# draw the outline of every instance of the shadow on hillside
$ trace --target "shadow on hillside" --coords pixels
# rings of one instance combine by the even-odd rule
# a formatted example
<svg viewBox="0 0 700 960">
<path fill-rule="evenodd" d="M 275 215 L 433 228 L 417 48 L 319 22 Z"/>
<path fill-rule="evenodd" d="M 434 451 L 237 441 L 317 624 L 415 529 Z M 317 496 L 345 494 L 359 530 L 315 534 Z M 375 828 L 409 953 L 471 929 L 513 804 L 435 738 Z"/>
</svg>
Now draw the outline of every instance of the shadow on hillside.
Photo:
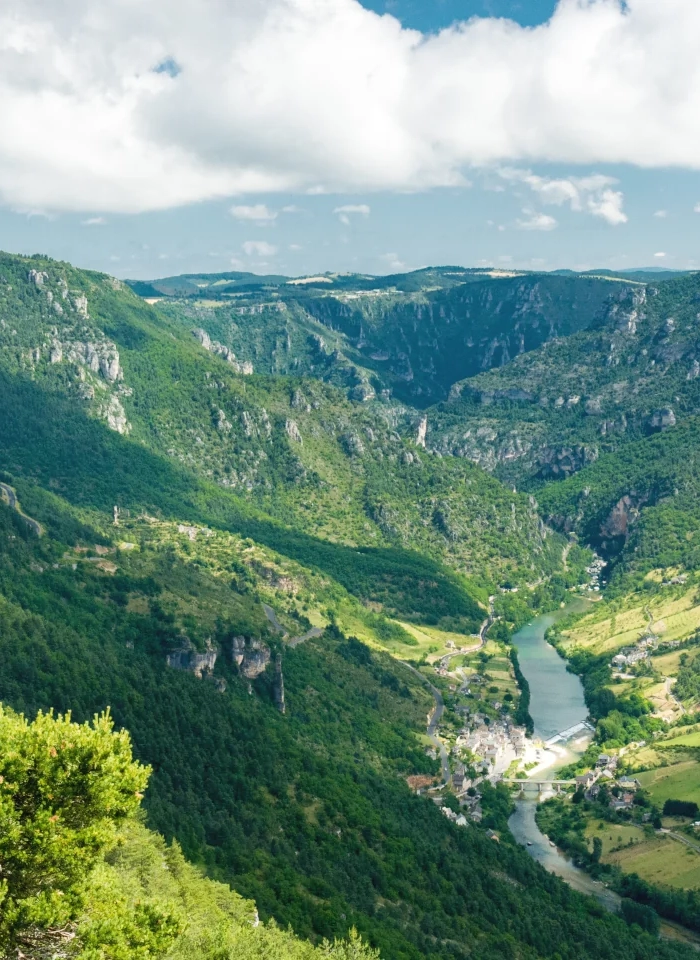
<svg viewBox="0 0 700 960">
<path fill-rule="evenodd" d="M 0 466 L 55 493 L 76 506 L 87 507 L 111 514 L 114 504 L 170 519 L 184 519 L 214 526 L 241 534 L 332 577 L 359 599 L 384 604 L 390 611 L 436 624 L 443 617 L 460 618 L 464 629 L 476 628 L 482 618 L 480 608 L 466 590 L 466 585 L 455 573 L 421 554 L 394 548 L 352 548 L 324 541 L 274 522 L 232 494 L 202 480 L 141 445 L 110 430 L 105 424 L 89 417 L 79 403 L 20 376 L 14 377 L 0 370 L 0 402 L 4 414 L 0 442 Z"/>
</svg>

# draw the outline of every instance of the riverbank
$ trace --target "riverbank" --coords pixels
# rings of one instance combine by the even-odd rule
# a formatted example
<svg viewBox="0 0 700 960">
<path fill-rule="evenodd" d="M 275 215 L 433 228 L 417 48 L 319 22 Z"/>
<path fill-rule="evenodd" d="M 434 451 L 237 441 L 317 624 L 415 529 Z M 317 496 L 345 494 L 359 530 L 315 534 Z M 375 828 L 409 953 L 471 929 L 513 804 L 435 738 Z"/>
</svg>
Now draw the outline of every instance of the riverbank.
<svg viewBox="0 0 700 960">
<path fill-rule="evenodd" d="M 631 898 L 644 905 L 652 904 L 663 918 L 661 934 L 665 939 L 680 939 L 694 946 L 700 945 L 700 937 L 692 930 L 676 921 L 686 915 L 673 909 L 666 899 L 679 900 L 679 911 L 684 893 L 668 891 L 663 902 L 649 888 L 637 890 L 619 874 L 607 875 L 602 862 L 589 872 L 584 868 L 588 861 L 598 864 L 588 845 L 600 843 L 603 836 L 599 831 L 584 831 L 577 843 L 569 842 L 572 814 L 582 814 L 587 803 L 576 805 L 562 796 L 554 805 L 567 811 L 562 820 L 562 846 L 584 864 L 579 867 L 546 836 L 537 823 L 537 805 L 530 800 L 519 799 L 509 820 L 509 827 L 516 840 L 526 846 L 529 854 L 551 872 L 559 876 L 575 889 L 594 897 L 609 910 L 617 911 L 622 901 L 621 896 Z M 567 670 L 567 661 L 547 642 L 546 634 L 555 623 L 575 612 L 585 610 L 577 604 L 578 609 L 564 608 L 558 616 L 549 615 L 536 619 L 513 638 L 526 676 L 532 690 L 531 708 L 536 734 L 554 736 L 555 727 L 561 730 L 568 719 L 578 723 L 588 715 L 581 679 Z M 530 780 L 547 774 L 547 779 L 554 779 L 558 770 L 570 765 L 584 754 L 591 738 L 579 738 L 565 745 L 550 744 L 538 767 L 528 772 Z M 620 849 L 627 850 L 623 826 L 610 825 Z M 607 782 L 610 788 L 615 784 L 615 777 Z M 556 839 L 558 834 L 544 827 Z M 637 811 L 642 819 L 642 808 Z M 643 822 L 639 832 L 644 833 Z"/>
</svg>

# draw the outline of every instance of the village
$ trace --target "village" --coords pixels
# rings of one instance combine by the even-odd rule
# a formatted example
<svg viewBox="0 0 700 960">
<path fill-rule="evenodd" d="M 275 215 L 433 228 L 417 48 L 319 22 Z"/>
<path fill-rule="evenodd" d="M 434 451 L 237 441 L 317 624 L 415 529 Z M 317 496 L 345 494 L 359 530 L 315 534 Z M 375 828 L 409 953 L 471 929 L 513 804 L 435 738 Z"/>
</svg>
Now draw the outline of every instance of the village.
<svg viewBox="0 0 700 960">
<path fill-rule="evenodd" d="M 440 728 L 434 727 L 434 736 L 427 752 L 435 759 L 443 753 L 443 780 L 438 786 L 424 778 L 416 778 L 416 791 L 429 795 L 442 810 L 443 814 L 459 826 L 480 822 L 483 816 L 479 786 L 486 782 L 494 785 L 505 780 L 534 777 L 545 772 L 561 755 L 552 743 L 530 738 L 526 727 L 517 723 L 514 716 L 520 694 L 510 656 L 505 645 L 486 639 L 476 647 L 459 647 L 448 643 L 449 652 L 436 658 L 431 668 L 446 698 L 446 711 L 440 714 Z M 577 729 L 565 732 L 571 735 L 590 731 Z M 449 803 L 447 797 L 452 797 L 457 803 Z"/>
</svg>

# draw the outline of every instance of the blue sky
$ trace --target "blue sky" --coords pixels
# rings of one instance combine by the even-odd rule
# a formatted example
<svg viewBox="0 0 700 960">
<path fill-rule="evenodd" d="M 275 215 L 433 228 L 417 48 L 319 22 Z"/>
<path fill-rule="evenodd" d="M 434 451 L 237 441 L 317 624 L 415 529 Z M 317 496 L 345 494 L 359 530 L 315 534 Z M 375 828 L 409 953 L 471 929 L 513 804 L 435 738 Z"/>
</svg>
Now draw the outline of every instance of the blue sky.
<svg viewBox="0 0 700 960">
<path fill-rule="evenodd" d="M 555 0 L 426 0 L 364 0 L 364 6 L 378 13 L 388 13 L 399 18 L 405 26 L 425 32 L 437 30 L 448 26 L 457 21 L 466 20 L 473 16 L 486 17 L 505 17 L 516 21 L 524 26 L 533 26 L 546 21 L 553 13 L 555 6 Z"/>
<path fill-rule="evenodd" d="M 673 23 L 653 0 L 633 0 L 627 13 L 617 0 L 564 0 L 560 8 L 551 0 L 364 0 L 363 7 L 396 20 L 372 18 L 353 0 L 239 0 L 243 13 L 229 24 L 214 23 L 215 0 L 153 0 L 141 23 L 124 22 L 118 0 L 106 0 L 103 27 L 89 17 L 63 22 L 49 0 L 26 0 L 27 16 L 43 22 L 44 52 L 18 40 L 14 61 L 0 59 L 0 124 L 18 133 L 0 145 L 0 248 L 15 252 L 41 252 L 122 277 L 147 278 L 183 273 L 240 270 L 306 275 L 322 271 L 385 273 L 445 263 L 535 269 L 656 266 L 700 269 L 700 82 L 692 37 L 699 35 L 700 3 L 678 0 Z M 64 50 L 90 47 L 97 56 L 71 60 Z M 615 51 L 636 49 L 636 57 L 618 58 Z M 421 44 L 401 27 L 426 34 Z M 448 30 L 476 16 L 483 22 Z M 133 33 L 146 53 L 134 53 Z M 59 48 L 64 59 L 50 62 Z"/>
</svg>

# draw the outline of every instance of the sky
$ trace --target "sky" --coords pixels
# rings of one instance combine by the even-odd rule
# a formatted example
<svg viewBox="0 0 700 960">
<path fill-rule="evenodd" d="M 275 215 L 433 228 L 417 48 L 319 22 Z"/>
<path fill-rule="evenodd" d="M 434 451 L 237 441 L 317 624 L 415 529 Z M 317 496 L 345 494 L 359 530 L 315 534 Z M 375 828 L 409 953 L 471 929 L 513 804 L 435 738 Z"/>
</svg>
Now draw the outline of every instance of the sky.
<svg viewBox="0 0 700 960">
<path fill-rule="evenodd" d="M 301 275 L 329 272 L 392 273 L 437 263 L 524 269 L 661 267 L 700 270 L 700 61 L 696 53 L 700 16 L 698 0 L 362 0 L 133 0 L 2 0 L 0 12 L 0 250 L 46 254 L 121 277 L 146 279 L 183 273 L 245 270 Z"/>
</svg>

